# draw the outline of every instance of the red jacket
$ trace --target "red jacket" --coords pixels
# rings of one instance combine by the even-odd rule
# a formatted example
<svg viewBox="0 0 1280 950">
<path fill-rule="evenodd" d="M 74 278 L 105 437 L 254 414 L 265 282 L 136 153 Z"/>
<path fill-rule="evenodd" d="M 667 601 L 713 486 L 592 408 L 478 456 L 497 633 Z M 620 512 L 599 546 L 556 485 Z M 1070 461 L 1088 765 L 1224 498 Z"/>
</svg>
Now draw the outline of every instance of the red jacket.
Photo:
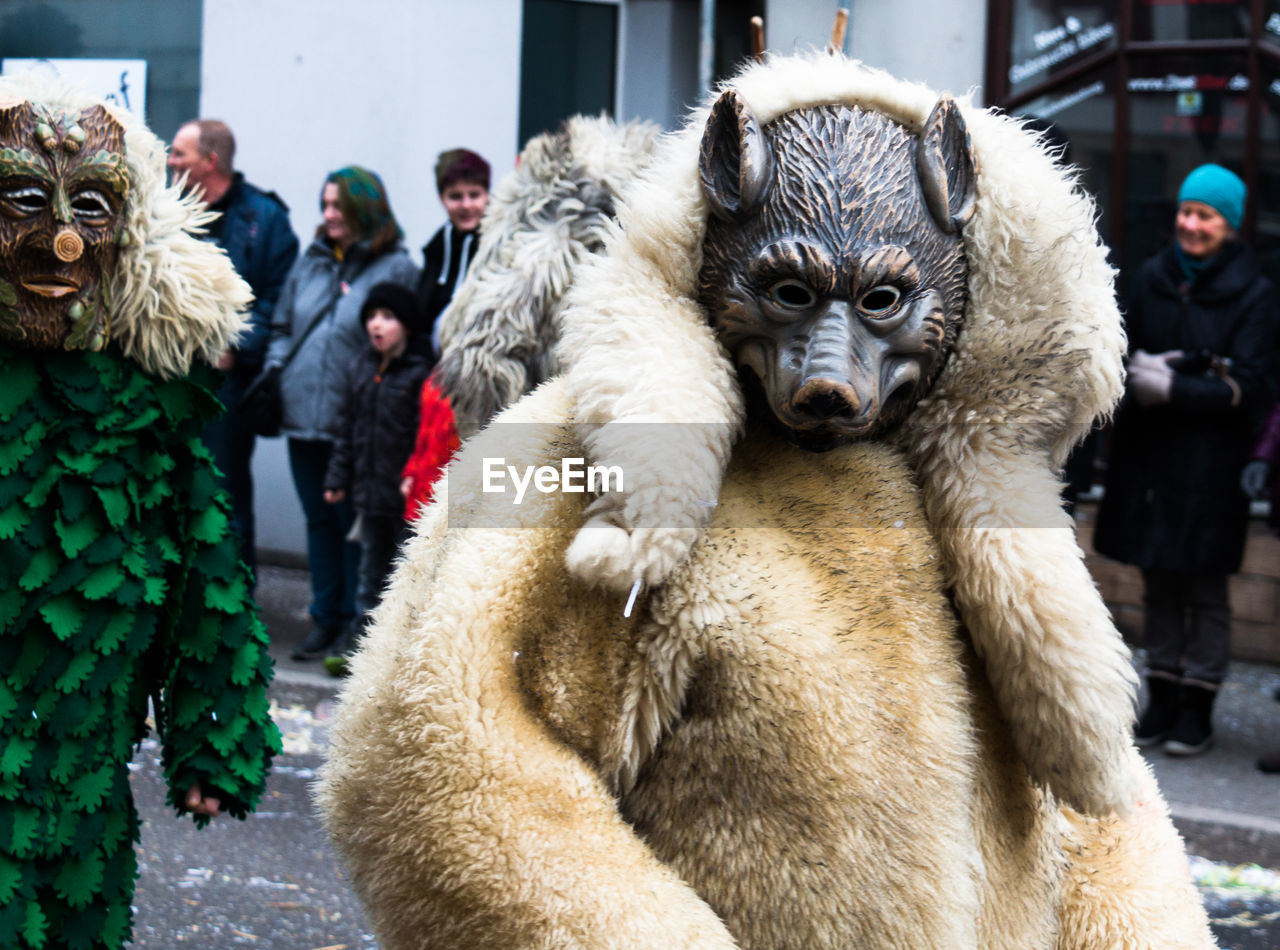
<svg viewBox="0 0 1280 950">
<path fill-rule="evenodd" d="M 405 518 L 411 522 L 416 519 L 422 506 L 432 501 L 434 484 L 460 443 L 449 398 L 435 386 L 432 378 L 428 378 L 422 385 L 418 428 L 414 447 L 403 469 L 402 478 L 412 480 L 406 499 Z"/>
</svg>

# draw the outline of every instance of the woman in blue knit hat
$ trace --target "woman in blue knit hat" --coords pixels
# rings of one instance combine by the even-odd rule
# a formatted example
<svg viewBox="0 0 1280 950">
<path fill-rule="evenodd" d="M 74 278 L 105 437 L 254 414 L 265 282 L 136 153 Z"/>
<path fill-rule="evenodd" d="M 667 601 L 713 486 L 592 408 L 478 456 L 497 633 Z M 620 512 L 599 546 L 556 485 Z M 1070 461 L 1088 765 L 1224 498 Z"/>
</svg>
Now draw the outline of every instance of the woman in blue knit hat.
<svg viewBox="0 0 1280 950">
<path fill-rule="evenodd" d="M 1244 181 L 1223 166 L 1209 164 L 1193 169 L 1179 188 L 1174 243 L 1144 264 L 1127 302 L 1126 323 L 1130 348 L 1126 394 L 1116 418 L 1104 499 L 1099 512 L 1094 542 L 1099 553 L 1140 567 L 1145 584 L 1143 642 L 1147 652 L 1148 702 L 1134 732 L 1140 746 L 1162 743 L 1165 753 L 1182 756 L 1200 754 L 1212 744 L 1211 708 L 1228 669 L 1230 630 L 1228 577 L 1240 567 L 1248 519 L 1248 500 L 1240 487 L 1240 474 L 1249 457 L 1258 421 L 1274 400 L 1271 366 L 1280 319 L 1275 288 L 1260 273 L 1252 253 L 1237 239 L 1247 198 Z"/>
</svg>

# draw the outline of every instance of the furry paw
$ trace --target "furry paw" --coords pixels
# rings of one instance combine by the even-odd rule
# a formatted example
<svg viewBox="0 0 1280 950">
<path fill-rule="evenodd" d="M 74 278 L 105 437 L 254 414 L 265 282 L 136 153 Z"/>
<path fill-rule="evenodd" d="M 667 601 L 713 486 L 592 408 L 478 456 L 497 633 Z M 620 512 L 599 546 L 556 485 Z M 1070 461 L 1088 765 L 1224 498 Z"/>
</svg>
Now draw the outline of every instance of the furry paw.
<svg viewBox="0 0 1280 950">
<path fill-rule="evenodd" d="M 626 593 L 638 578 L 648 587 L 657 587 L 687 559 L 699 534 L 694 527 L 637 528 L 629 531 L 603 516 L 590 517 L 577 534 L 566 553 L 565 560 L 570 572 L 584 582 L 620 593 Z"/>
</svg>

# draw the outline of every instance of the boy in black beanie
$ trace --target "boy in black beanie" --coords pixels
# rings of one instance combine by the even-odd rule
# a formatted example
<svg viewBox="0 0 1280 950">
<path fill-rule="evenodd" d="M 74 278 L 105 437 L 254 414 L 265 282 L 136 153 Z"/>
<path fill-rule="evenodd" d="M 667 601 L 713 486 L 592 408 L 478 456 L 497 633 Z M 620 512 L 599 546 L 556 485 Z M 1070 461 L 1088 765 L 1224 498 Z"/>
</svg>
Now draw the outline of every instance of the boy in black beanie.
<svg viewBox="0 0 1280 950">
<path fill-rule="evenodd" d="M 325 669 L 337 676 L 346 672 L 346 659 L 362 632 L 366 617 L 377 603 L 390 572 L 398 548 L 408 531 L 399 487 L 403 468 L 413 448 L 418 420 L 419 394 L 431 368 L 425 358 L 410 351 L 409 342 L 418 325 L 415 292 L 396 283 L 379 283 L 371 288 L 360 313 L 371 345 L 350 364 L 345 397 L 338 416 L 338 433 L 324 481 L 324 499 L 334 505 L 349 496 L 358 516 L 361 556 L 356 595 L 356 619 L 325 660 Z"/>
</svg>

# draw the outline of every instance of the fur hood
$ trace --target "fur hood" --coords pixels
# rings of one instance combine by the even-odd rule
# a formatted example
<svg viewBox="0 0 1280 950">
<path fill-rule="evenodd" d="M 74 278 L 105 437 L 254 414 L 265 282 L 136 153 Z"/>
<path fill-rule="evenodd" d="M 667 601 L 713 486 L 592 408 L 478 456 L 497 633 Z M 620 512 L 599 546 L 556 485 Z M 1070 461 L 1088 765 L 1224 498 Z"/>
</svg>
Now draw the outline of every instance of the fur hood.
<svg viewBox="0 0 1280 950">
<path fill-rule="evenodd" d="M 614 213 L 616 198 L 650 156 L 659 130 L 643 121 L 618 125 L 604 117 L 573 116 L 556 131 L 532 138 L 521 154 L 517 168 L 502 179 L 494 191 L 480 230 L 482 237 L 477 257 L 461 289 L 441 318 L 440 338 L 443 352 L 436 379 L 450 399 L 462 436 L 470 435 L 503 408 L 553 374 L 552 349 L 558 335 L 562 299 L 580 263 L 603 246 L 605 226 Z"/>
<path fill-rule="evenodd" d="M 198 200 L 183 195 L 180 187 L 166 184 L 166 147 L 135 114 L 95 98 L 59 79 L 35 71 L 0 79 L 0 102 L 27 101 L 43 104 L 54 111 L 74 114 L 101 104 L 124 129 L 125 155 L 129 177 L 129 191 L 122 214 L 122 231 L 129 236 L 120 248 L 116 268 L 110 279 L 112 344 L 149 372 L 168 379 L 186 374 L 196 358 L 212 364 L 249 325 L 244 313 L 252 299 L 248 285 L 238 277 L 228 257 L 217 245 L 196 237 L 214 217 Z"/>
<path fill-rule="evenodd" d="M 983 662 L 1033 779 L 1087 814 L 1127 813 L 1134 801 L 1130 734 L 1134 677 L 1129 656 L 1083 563 L 1069 517 L 1061 510 L 1059 472 L 1069 451 L 1098 417 L 1109 413 L 1122 391 L 1124 338 L 1113 290 L 1113 273 L 1094 225 L 1094 204 L 1037 138 L 1011 118 L 959 100 L 977 166 L 976 210 L 962 232 L 969 271 L 966 315 L 951 355 L 932 390 L 891 437 L 913 465 L 957 607 Z M 636 581 L 659 586 L 687 557 L 712 510 L 745 410 L 735 371 L 695 298 L 708 210 L 699 179 L 697 157 L 710 103 L 667 139 L 611 225 L 606 254 L 584 265 L 570 294 L 559 355 L 577 410 L 581 438 L 595 464 L 624 466 L 628 487 L 598 499 L 567 555 L 570 569 L 583 579 L 625 592 Z M 936 93 L 833 54 L 768 57 L 729 81 L 763 124 L 790 110 L 824 104 L 854 105 L 879 112 L 917 133 L 939 97 Z M 669 427 L 661 445 L 635 453 L 626 422 L 714 423 Z"/>
</svg>

